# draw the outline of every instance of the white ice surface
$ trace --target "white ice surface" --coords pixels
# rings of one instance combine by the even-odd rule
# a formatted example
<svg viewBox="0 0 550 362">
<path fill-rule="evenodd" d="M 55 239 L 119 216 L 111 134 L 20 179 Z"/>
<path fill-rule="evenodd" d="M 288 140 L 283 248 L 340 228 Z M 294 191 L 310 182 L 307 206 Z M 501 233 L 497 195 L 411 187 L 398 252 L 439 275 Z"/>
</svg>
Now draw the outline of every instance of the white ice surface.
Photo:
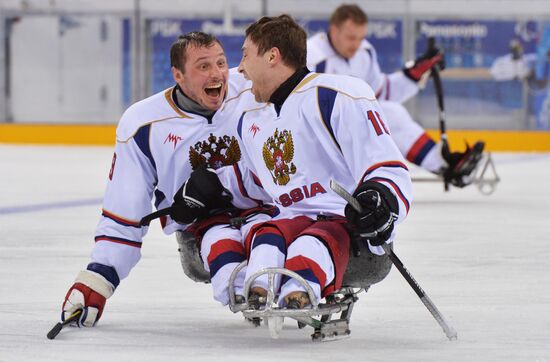
<svg viewBox="0 0 550 362">
<path fill-rule="evenodd" d="M 286 321 L 280 339 L 271 340 L 266 327 L 254 328 L 212 300 L 210 286 L 194 283 L 182 273 L 175 237 L 163 235 L 158 224 L 154 224 L 144 243 L 142 260 L 108 302 L 102 319 L 95 329 L 65 328 L 54 341 L 46 340 L 46 333 L 59 319 L 61 302 L 78 271 L 87 265 L 95 228 L 100 212 L 100 202 L 110 165 L 111 149 L 100 147 L 30 147 L 2 145 L 0 153 L 0 361 L 288 361 L 550 361 L 550 154 L 498 154 L 494 156 L 502 181 L 494 195 L 482 196 L 474 187 L 444 193 L 441 184 L 429 183 L 415 184 L 415 200 L 408 220 L 400 227 L 395 250 L 406 266 L 458 333 L 458 340 L 451 343 L 401 275 L 394 268 L 386 279 L 361 296 L 352 315 L 351 338 L 337 342 L 311 343 L 311 328 L 298 330 L 293 321 Z M 70 207 L 70 202 L 83 205 Z M 14 208 L 31 205 L 30 209 Z"/>
</svg>

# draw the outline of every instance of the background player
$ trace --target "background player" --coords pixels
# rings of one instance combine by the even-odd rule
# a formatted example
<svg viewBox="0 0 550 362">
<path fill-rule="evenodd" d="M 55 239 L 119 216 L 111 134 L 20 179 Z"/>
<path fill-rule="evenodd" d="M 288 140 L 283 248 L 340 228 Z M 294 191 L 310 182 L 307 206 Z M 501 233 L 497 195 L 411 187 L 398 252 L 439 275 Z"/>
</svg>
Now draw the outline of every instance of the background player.
<svg viewBox="0 0 550 362">
<path fill-rule="evenodd" d="M 479 160 L 484 146 L 483 142 L 478 142 L 472 147 L 461 153 L 457 152 L 451 153 L 437 144 L 410 115 L 401 104 L 416 94 L 419 90 L 418 83 L 423 75 L 430 71 L 435 66 L 444 67 L 443 54 L 436 49 L 429 50 L 413 63 L 402 70 L 387 75 L 381 72 L 375 49 L 365 38 L 367 34 L 368 16 L 356 5 L 341 5 L 331 14 L 328 33 L 319 33 L 309 38 L 307 43 L 308 55 L 307 63 L 310 70 L 317 72 L 351 75 L 365 80 L 373 89 L 387 118 L 387 122 L 397 146 L 407 160 L 435 174 L 444 175 L 449 182 L 459 187 L 465 186 L 471 182 L 470 175 Z"/>
</svg>

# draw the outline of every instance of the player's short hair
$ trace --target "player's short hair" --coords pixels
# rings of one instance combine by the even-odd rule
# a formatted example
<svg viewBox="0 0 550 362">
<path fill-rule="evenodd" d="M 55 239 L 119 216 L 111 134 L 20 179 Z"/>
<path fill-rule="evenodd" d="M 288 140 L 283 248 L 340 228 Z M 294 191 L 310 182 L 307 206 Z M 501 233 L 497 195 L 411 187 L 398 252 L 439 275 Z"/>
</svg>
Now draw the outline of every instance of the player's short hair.
<svg viewBox="0 0 550 362">
<path fill-rule="evenodd" d="M 349 19 L 356 24 L 362 25 L 368 23 L 368 17 L 366 13 L 357 5 L 353 4 L 343 4 L 336 9 L 332 14 L 330 18 L 330 24 L 332 25 L 339 26 Z"/>
<path fill-rule="evenodd" d="M 220 41 L 213 35 L 198 31 L 193 31 L 179 36 L 172 45 L 170 51 L 170 58 L 171 66 L 176 68 L 183 72 L 187 56 L 187 50 L 190 46 L 201 47 L 211 47 L 216 43 L 221 45 Z"/>
<path fill-rule="evenodd" d="M 247 27 L 245 34 L 253 43 L 257 45 L 259 55 L 263 54 L 270 49 L 274 47 L 278 48 L 282 56 L 283 62 L 287 65 L 296 69 L 302 68 L 306 66 L 306 56 L 307 52 L 306 47 L 307 35 L 304 29 L 289 15 L 284 14 L 276 17 L 263 17 Z"/>
</svg>

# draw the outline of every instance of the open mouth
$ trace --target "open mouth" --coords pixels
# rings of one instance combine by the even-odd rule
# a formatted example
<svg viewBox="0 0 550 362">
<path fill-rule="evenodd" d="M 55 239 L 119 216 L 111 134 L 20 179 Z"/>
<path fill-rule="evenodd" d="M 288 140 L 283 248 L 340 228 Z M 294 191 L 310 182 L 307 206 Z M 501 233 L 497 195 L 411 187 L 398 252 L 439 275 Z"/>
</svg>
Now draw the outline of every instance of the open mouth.
<svg viewBox="0 0 550 362">
<path fill-rule="evenodd" d="M 208 86 L 204 89 L 206 94 L 212 97 L 219 97 L 222 91 L 222 83 L 217 83 Z"/>
</svg>

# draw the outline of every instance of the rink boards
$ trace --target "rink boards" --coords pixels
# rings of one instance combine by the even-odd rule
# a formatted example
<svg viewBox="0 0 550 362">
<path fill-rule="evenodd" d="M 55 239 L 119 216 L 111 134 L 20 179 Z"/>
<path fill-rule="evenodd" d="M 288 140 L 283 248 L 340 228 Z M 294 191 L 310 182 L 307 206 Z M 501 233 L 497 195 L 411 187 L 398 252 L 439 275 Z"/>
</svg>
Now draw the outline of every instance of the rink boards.
<svg viewBox="0 0 550 362">
<path fill-rule="evenodd" d="M 71 125 L 33 124 L 0 124 L 0 143 L 25 144 L 79 145 L 110 145 L 115 143 L 115 125 Z M 550 151 L 550 131 L 520 131 L 498 130 L 448 130 L 448 136 L 453 149 L 463 149 L 465 140 L 471 144 L 478 140 L 484 140 L 486 144 L 486 150 L 491 151 L 516 152 L 528 152 L 532 151 L 541 152 Z M 428 130 L 429 134 L 436 139 L 440 138 L 438 130 Z"/>
</svg>

